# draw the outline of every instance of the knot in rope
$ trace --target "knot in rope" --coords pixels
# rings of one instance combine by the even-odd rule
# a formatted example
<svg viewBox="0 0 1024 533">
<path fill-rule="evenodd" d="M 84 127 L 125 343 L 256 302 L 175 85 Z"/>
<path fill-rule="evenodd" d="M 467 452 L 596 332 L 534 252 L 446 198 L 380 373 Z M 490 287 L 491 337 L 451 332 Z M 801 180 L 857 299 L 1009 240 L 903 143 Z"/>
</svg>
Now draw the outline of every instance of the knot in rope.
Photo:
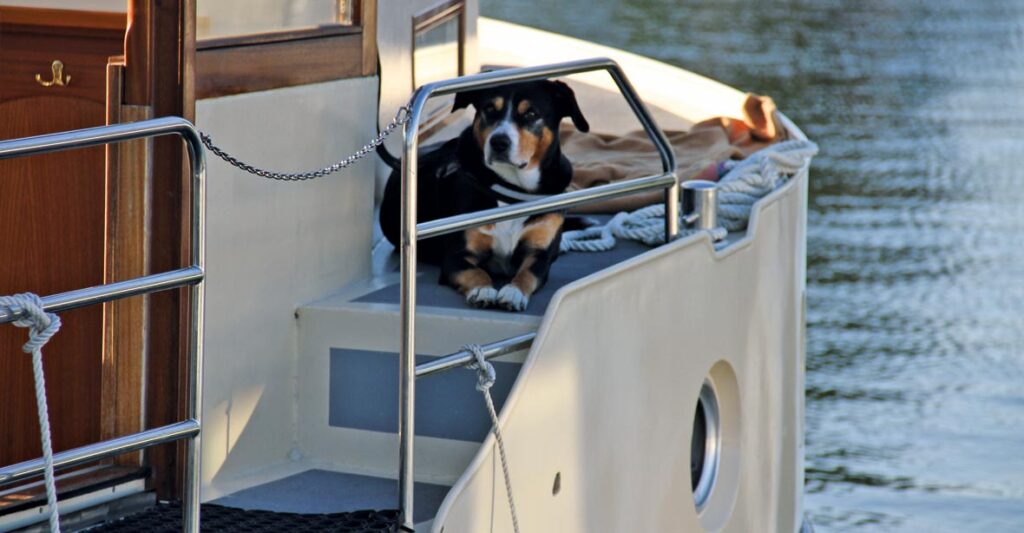
<svg viewBox="0 0 1024 533">
<path fill-rule="evenodd" d="M 0 296 L 0 307 L 5 308 L 13 315 L 23 315 L 13 322 L 15 326 L 29 328 L 29 341 L 22 346 L 23 351 L 32 355 L 32 366 L 44 464 L 44 481 L 49 511 L 49 524 L 51 533 L 60 533 L 60 527 L 54 471 L 54 460 L 51 441 L 51 435 L 45 391 L 45 379 L 42 358 L 42 348 L 60 328 L 61 324 L 60 318 L 55 314 L 46 312 L 42 300 L 37 294 L 23 293 L 10 296 Z"/>
<path fill-rule="evenodd" d="M 474 355 L 475 361 L 466 365 L 471 369 L 477 371 L 478 381 L 476 385 L 476 389 L 481 392 L 488 392 L 493 385 L 496 379 L 496 372 L 493 365 L 485 359 L 482 347 L 477 344 L 468 344 L 463 347 L 464 350 L 468 351 Z"/>
<path fill-rule="evenodd" d="M 483 395 L 486 407 L 492 423 L 492 429 L 498 448 L 514 533 L 520 532 L 518 520 L 512 489 L 510 470 L 497 414 L 490 391 L 496 379 L 496 372 L 494 366 L 486 360 L 482 347 L 477 344 L 466 344 L 462 349 L 473 354 L 475 360 L 465 365 L 477 372 L 478 381 L 475 388 Z"/>
<path fill-rule="evenodd" d="M 15 326 L 29 328 L 29 341 L 22 346 L 23 351 L 30 354 L 41 349 L 60 328 L 61 324 L 60 318 L 55 313 L 49 313 L 44 310 L 42 299 L 38 295 L 31 293 L 24 293 L 0 297 L 0 307 L 6 308 L 13 314 L 25 313 L 21 318 L 13 322 Z"/>
</svg>

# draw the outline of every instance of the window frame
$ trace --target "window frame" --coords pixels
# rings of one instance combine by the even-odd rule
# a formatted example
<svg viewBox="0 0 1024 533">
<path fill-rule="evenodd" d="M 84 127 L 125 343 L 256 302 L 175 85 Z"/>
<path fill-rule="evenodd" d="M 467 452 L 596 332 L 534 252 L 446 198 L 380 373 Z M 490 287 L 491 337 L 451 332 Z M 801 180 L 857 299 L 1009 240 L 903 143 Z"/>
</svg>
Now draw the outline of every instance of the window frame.
<svg viewBox="0 0 1024 533">
<path fill-rule="evenodd" d="M 197 100 L 357 77 L 370 76 L 377 73 L 377 53 L 376 34 L 377 0 L 354 0 L 351 24 L 336 23 L 307 28 L 203 39 L 196 42 L 195 94 Z"/>
<path fill-rule="evenodd" d="M 411 58 L 411 89 L 416 90 L 416 39 L 417 35 L 435 28 L 457 17 L 458 23 L 458 55 L 457 76 L 465 75 L 466 6 L 464 0 L 445 0 L 413 16 L 410 48 Z"/>
</svg>

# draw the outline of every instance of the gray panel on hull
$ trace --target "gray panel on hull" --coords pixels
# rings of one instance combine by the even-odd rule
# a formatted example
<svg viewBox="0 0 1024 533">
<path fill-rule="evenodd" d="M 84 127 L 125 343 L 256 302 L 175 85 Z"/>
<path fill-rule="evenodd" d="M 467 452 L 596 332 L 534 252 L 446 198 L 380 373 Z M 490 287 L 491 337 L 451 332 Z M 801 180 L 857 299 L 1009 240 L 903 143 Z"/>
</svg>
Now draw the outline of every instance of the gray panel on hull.
<svg viewBox="0 0 1024 533">
<path fill-rule="evenodd" d="M 620 239 L 614 249 L 604 252 L 572 252 L 561 255 L 553 264 L 546 285 L 532 296 L 525 313 L 536 316 L 543 315 L 554 293 L 564 285 L 652 249 L 640 243 Z M 437 283 L 439 276 L 439 268 L 434 265 L 421 264 L 418 270 L 420 274 L 417 289 L 417 305 L 462 309 L 469 309 L 460 294 L 451 288 Z M 357 302 L 374 303 L 398 303 L 399 295 L 399 285 L 395 283 L 353 300 Z"/>
<path fill-rule="evenodd" d="M 397 502 L 397 482 L 393 479 L 319 470 L 309 470 L 279 480 L 245 489 L 214 500 L 210 503 L 236 508 L 310 514 L 334 513 L 366 509 L 394 509 Z M 419 522 L 433 518 L 448 490 L 447 486 L 422 483 L 415 483 L 414 495 L 416 503 L 414 521 Z"/>
<path fill-rule="evenodd" d="M 330 356 L 330 373 L 329 422 L 331 426 L 395 433 L 397 429 L 397 379 L 398 375 L 397 356 L 394 352 L 385 352 L 332 348 Z M 481 395 L 476 389 L 476 373 L 465 369 L 458 369 L 417 380 L 416 408 L 416 435 L 466 441 L 481 442 L 492 426 Z M 492 361 L 497 373 L 497 379 L 491 390 L 496 409 L 500 409 L 509 393 L 521 366 L 517 363 Z M 418 365 L 437 358 L 428 356 L 417 356 Z"/>
</svg>

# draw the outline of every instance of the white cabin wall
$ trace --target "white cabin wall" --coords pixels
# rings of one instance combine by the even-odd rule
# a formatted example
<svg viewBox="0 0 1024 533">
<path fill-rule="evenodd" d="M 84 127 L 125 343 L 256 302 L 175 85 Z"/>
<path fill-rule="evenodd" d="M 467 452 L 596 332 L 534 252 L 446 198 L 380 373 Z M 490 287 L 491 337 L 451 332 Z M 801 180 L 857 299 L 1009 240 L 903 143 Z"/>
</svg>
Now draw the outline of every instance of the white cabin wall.
<svg viewBox="0 0 1024 533">
<path fill-rule="evenodd" d="M 393 117 L 398 108 L 409 100 L 413 92 L 412 59 L 413 19 L 416 15 L 446 1 L 444 0 L 380 0 L 378 4 L 378 29 L 377 38 L 380 61 L 381 91 L 379 118 L 381 124 L 387 124 Z M 480 68 L 478 50 L 477 21 L 479 10 L 478 0 L 466 0 L 465 13 L 466 26 L 465 35 L 464 67 L 467 74 L 478 72 Z M 378 199 L 391 169 L 381 163 L 378 167 Z M 401 135 L 396 135 L 385 143 L 391 153 L 397 156 L 401 153 Z"/>
<path fill-rule="evenodd" d="M 248 175 L 209 155 L 207 198 L 207 254 L 205 363 L 202 456 L 203 500 L 213 499 L 260 471 L 287 463 L 295 440 L 295 406 L 294 373 L 297 339 L 296 309 L 301 303 L 316 299 L 370 274 L 374 165 L 365 161 L 329 177 L 302 183 L 273 181 Z M 377 77 L 366 77 L 197 101 L 196 114 L 198 128 L 211 134 L 216 143 L 241 159 L 276 170 L 292 171 L 319 168 L 355 151 L 374 134 Z"/>
</svg>

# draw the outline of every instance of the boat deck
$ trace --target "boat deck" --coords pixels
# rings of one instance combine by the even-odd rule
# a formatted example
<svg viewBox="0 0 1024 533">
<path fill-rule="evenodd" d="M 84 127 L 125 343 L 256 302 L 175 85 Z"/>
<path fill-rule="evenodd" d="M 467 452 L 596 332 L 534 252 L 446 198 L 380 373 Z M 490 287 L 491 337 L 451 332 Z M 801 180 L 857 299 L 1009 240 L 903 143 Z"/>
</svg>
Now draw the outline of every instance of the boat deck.
<svg viewBox="0 0 1024 533">
<path fill-rule="evenodd" d="M 237 531 L 258 532 L 304 531 L 359 532 L 394 531 L 398 513 L 393 509 L 397 496 L 397 482 L 391 479 L 322 470 L 313 469 L 242 490 L 203 504 L 200 517 L 203 532 Z M 153 507 L 89 530 L 102 533 L 146 531 L 153 533 L 180 531 L 181 507 L 176 503 L 161 503 Z M 416 508 L 414 520 L 418 523 L 428 521 L 434 516 L 450 487 L 436 484 L 415 483 Z"/>
<path fill-rule="evenodd" d="M 634 241 L 620 240 L 616 247 L 606 252 L 571 252 L 562 254 L 552 265 L 547 283 L 532 296 L 524 314 L 534 316 L 542 316 L 556 291 L 567 284 L 653 249 L 643 244 Z M 389 244 L 383 242 L 376 261 L 378 288 L 355 298 L 352 302 L 397 304 L 399 300 L 398 258 Z M 421 263 L 418 269 L 420 281 L 417 285 L 417 305 L 450 309 L 470 309 L 461 295 L 452 288 L 438 283 L 440 270 L 437 266 Z M 609 217 L 592 217 L 604 223 Z M 496 286 L 500 286 L 504 280 L 497 280 Z"/>
</svg>

